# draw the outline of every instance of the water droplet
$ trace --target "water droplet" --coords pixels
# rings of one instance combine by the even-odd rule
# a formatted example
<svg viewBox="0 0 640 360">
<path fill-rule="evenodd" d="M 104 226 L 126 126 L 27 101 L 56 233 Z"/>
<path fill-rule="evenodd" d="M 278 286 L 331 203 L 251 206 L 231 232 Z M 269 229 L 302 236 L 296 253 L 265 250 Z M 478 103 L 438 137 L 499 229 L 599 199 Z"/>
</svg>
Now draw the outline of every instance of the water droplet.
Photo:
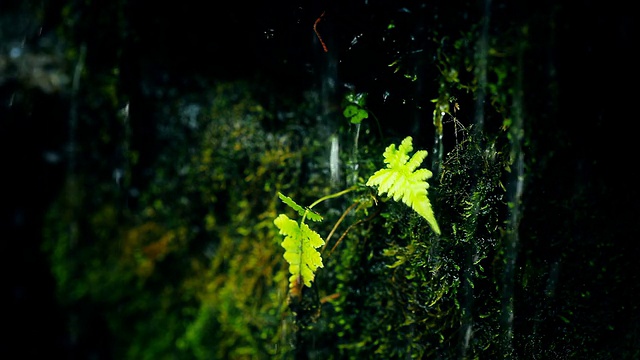
<svg viewBox="0 0 640 360">
<path fill-rule="evenodd" d="M 15 59 L 21 56 L 23 51 L 22 48 L 15 46 L 16 47 L 12 47 L 9 53 L 9 55 L 11 59 Z"/>
<path fill-rule="evenodd" d="M 264 31 L 264 36 L 265 34 L 266 39 L 270 40 L 274 38 L 275 34 L 275 30 L 273 29 L 268 29 Z"/>
</svg>

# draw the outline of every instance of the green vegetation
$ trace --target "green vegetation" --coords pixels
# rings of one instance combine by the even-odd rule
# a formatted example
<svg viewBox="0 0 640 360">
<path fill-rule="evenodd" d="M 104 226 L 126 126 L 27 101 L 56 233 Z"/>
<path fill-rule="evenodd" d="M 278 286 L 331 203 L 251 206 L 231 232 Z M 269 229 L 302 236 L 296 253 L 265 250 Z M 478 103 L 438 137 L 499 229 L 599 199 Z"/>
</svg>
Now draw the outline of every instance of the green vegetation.
<svg viewBox="0 0 640 360">
<path fill-rule="evenodd" d="M 418 151 L 409 159 L 408 155 L 413 149 L 411 137 L 406 137 L 396 151 L 395 143 L 390 145 L 383 154 L 387 168 L 376 171 L 365 184 L 369 186 L 377 186 L 379 195 L 386 193 L 396 201 L 400 200 L 410 207 L 427 220 L 435 233 L 440 235 L 440 229 L 438 225 L 429 200 L 427 196 L 427 191 L 429 184 L 425 181 L 432 176 L 432 172 L 426 169 L 422 169 L 416 170 L 427 155 L 427 150 L 422 150 Z"/>
<path fill-rule="evenodd" d="M 395 144 L 388 145 L 383 155 L 388 168 L 376 171 L 367 181 L 366 186 L 377 186 L 379 195 L 386 193 L 396 201 L 401 200 L 419 214 L 425 218 L 436 233 L 441 234 L 432 209 L 427 194 L 428 183 L 424 180 L 432 176 L 431 172 L 425 169 L 416 170 L 428 153 L 424 150 L 416 152 L 409 160 L 408 153 L 413 150 L 411 137 L 406 137 L 396 151 Z M 321 236 L 313 230 L 304 222 L 306 218 L 315 221 L 321 221 L 322 217 L 310 209 L 323 201 L 346 194 L 359 188 L 354 186 L 338 193 L 323 197 L 315 202 L 305 209 L 290 198 L 280 193 L 279 198 L 302 217 L 299 223 L 281 213 L 273 222 L 285 237 L 282 246 L 285 250 L 284 257 L 289 264 L 290 277 L 289 284 L 292 297 L 300 297 L 302 284 L 310 288 L 315 275 L 315 271 L 323 266 L 321 254 L 315 249 L 326 244 Z"/>
<path fill-rule="evenodd" d="M 325 153 L 328 144 L 296 133 L 301 124 L 307 133 L 323 131 L 309 104 L 279 103 L 297 113 L 300 122 L 277 126 L 277 132 L 267 130 L 275 109 L 253 96 L 260 91 L 244 82 L 220 84 L 214 89 L 212 105 L 191 123 L 173 122 L 174 132 L 190 135 L 166 143 L 167 151 L 157 155 L 154 174 L 138 198 L 139 207 L 122 208 L 119 188 L 106 186 L 90 195 L 77 191 L 84 187 L 70 184 L 48 216 L 46 248 L 57 280 L 60 300 L 71 309 L 82 309 L 82 304 L 91 304 L 117 345 L 115 356 L 125 359 L 170 358 L 196 359 L 321 357 L 326 358 L 425 357 L 448 348 L 457 352 L 460 322 L 482 325 L 485 329 L 468 348 L 469 353 L 484 354 L 498 332 L 495 320 L 499 311 L 491 290 L 494 278 L 486 269 L 500 273 L 494 265 L 501 258 L 497 248 L 503 227 L 498 214 L 503 207 L 500 177 L 506 165 L 500 151 L 483 145 L 491 140 L 465 132 L 458 135 L 459 142 L 443 163 L 434 189 L 426 197 L 432 172 L 419 168 L 428 153 L 424 150 L 413 152 L 412 136 L 384 148 L 371 137 L 361 138 L 359 152 L 361 170 L 372 175 L 341 191 L 332 192 Z M 464 294 L 476 299 L 471 289 L 482 289 L 482 297 L 471 305 Z M 278 205 L 284 203 L 293 214 L 279 213 Z M 372 124 L 361 124 L 366 135 Z M 195 127 L 198 131 L 186 131 L 180 127 Z M 337 132 L 349 133 L 346 125 Z M 70 180 L 81 181 L 80 173 Z M 128 163 L 135 167 L 137 156 Z M 314 221 L 312 230 L 305 220 Z"/>
<path fill-rule="evenodd" d="M 489 19 L 468 9 L 423 3 L 394 12 L 397 21 L 366 16 L 385 25 L 355 38 L 352 50 L 330 48 L 341 56 L 340 64 L 357 63 L 339 73 L 356 72 L 362 60 L 387 64 L 359 77 L 366 92 L 326 93 L 328 86 L 301 95 L 283 92 L 268 81 L 217 80 L 195 99 L 166 95 L 172 92 L 145 78 L 140 93 L 153 93 L 154 108 L 132 96 L 132 117 L 116 116 L 130 102 L 119 81 L 117 61 L 100 59 L 101 70 L 88 61 L 83 80 L 92 85 L 79 87 L 75 102 L 77 152 L 62 189 L 46 214 L 43 244 L 72 339 L 105 338 L 113 359 L 502 359 L 534 352 L 548 358 L 563 351 L 570 358 L 620 358 L 638 340 L 638 324 L 606 327 L 605 335 L 623 333 L 608 344 L 599 325 L 638 307 L 614 296 L 638 286 L 621 270 L 610 268 L 609 257 L 621 262 L 619 240 L 626 237 L 622 226 L 611 231 L 604 222 L 633 222 L 632 213 L 605 214 L 605 203 L 622 197 L 600 182 L 578 185 L 575 179 L 585 174 L 616 172 L 588 162 L 589 152 L 566 153 L 576 144 L 565 141 L 574 130 L 560 121 L 525 122 L 525 102 L 541 117 L 558 118 L 550 104 L 560 104 L 554 94 L 541 100 L 523 93 L 542 94 L 557 83 L 524 75 L 524 68 L 539 68 L 538 59 L 525 51 L 534 47 L 547 58 L 548 48 L 530 35 L 554 37 L 501 21 L 491 23 L 491 37 L 472 19 Z M 360 57 L 361 45 L 385 50 L 380 59 Z M 557 176 L 573 156 L 581 160 L 571 177 Z M 89 17 L 78 16 L 85 30 L 93 25 Z M 584 286 L 594 280 L 603 293 Z M 439 21 L 424 21 L 433 9 Z M 591 353 L 594 344 L 602 345 L 602 353 Z M 500 4 L 503 12 L 516 5 Z M 122 174 L 115 182 L 114 168 Z"/>
<path fill-rule="evenodd" d="M 343 107 L 343 114 L 351 123 L 355 124 L 359 124 L 365 119 L 369 117 L 369 113 L 365 106 L 366 104 L 366 93 L 359 93 L 349 92 L 344 96 Z"/>
<path fill-rule="evenodd" d="M 310 229 L 308 225 L 304 223 L 307 214 L 311 215 L 308 218 L 319 222 L 322 218 L 314 213 L 304 210 L 291 199 L 279 193 L 280 198 L 287 204 L 299 212 L 302 217 L 299 223 L 288 218 L 285 214 L 281 214 L 274 220 L 274 224 L 279 228 L 280 234 L 285 236 L 284 240 L 281 245 L 285 250 L 284 257 L 289 264 L 289 270 L 291 274 L 289 281 L 289 286 L 292 291 L 299 294 L 301 290 L 295 290 L 303 285 L 310 287 L 317 269 L 323 266 L 321 254 L 315 249 L 325 244 L 319 234 Z"/>
</svg>

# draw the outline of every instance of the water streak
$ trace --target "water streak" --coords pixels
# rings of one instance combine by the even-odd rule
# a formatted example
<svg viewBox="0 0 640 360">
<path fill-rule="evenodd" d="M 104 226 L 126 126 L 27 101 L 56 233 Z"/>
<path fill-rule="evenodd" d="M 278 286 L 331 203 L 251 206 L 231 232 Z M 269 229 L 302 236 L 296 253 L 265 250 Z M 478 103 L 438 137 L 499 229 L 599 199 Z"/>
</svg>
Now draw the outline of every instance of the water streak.
<svg viewBox="0 0 640 360">
<path fill-rule="evenodd" d="M 329 163 L 330 167 L 331 183 L 332 188 L 337 188 L 340 184 L 340 160 L 339 156 L 340 150 L 340 145 L 338 136 L 335 134 L 333 134 L 330 139 L 331 146 L 330 149 L 330 158 Z"/>
<path fill-rule="evenodd" d="M 355 124 L 354 142 L 350 168 L 351 172 L 348 181 L 348 185 L 351 186 L 356 184 L 358 180 L 359 170 L 359 161 L 358 144 L 361 126 L 360 122 L 359 124 Z"/>
<path fill-rule="evenodd" d="M 521 216 L 521 201 L 524 188 L 524 154 L 522 148 L 522 143 L 524 138 L 523 117 L 523 50 L 521 46 L 518 53 L 518 71 L 516 79 L 516 90 L 513 97 L 512 117 L 513 121 L 510 130 L 510 156 L 512 163 L 512 170 L 507 189 L 507 200 L 510 206 L 509 217 L 507 223 L 507 232 L 504 246 L 505 266 L 503 273 L 503 282 L 501 298 L 502 308 L 502 315 L 500 321 L 502 329 L 501 334 L 503 338 L 501 342 L 504 354 L 513 354 L 513 332 L 514 302 L 513 297 L 515 282 L 515 272 L 517 253 L 517 247 L 519 243 L 519 224 Z"/>
</svg>

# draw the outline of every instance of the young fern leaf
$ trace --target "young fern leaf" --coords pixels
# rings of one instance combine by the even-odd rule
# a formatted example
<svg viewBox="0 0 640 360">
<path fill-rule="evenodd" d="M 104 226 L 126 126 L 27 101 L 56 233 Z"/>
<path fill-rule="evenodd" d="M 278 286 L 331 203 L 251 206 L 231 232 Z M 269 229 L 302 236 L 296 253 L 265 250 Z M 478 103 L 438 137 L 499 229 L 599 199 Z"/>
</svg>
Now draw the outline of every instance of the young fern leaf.
<svg viewBox="0 0 640 360">
<path fill-rule="evenodd" d="M 293 209 L 298 212 L 299 215 L 308 218 L 313 221 L 322 221 L 322 216 L 309 209 L 306 209 L 299 205 L 292 199 L 279 192 L 278 195 L 281 201 Z"/>
<path fill-rule="evenodd" d="M 387 165 L 386 169 L 381 169 L 375 172 L 368 180 L 366 186 L 377 186 L 379 195 L 386 193 L 396 201 L 400 200 L 413 209 L 420 215 L 425 218 L 435 233 L 439 235 L 440 230 L 427 195 L 427 191 L 429 184 L 425 181 L 432 176 L 432 172 L 426 169 L 422 169 L 416 170 L 427 155 L 427 150 L 418 150 L 410 159 L 408 154 L 413 150 L 412 139 L 410 136 L 404 139 L 398 148 L 393 144 L 387 147 L 383 153 L 384 161 Z"/>
<path fill-rule="evenodd" d="M 278 227 L 280 234 L 286 236 L 281 244 L 285 250 L 284 257 L 289 264 L 289 271 L 291 275 L 289 279 L 289 286 L 293 294 L 299 294 L 299 290 L 295 288 L 302 283 L 308 287 L 311 287 L 311 283 L 314 279 L 315 273 L 318 268 L 323 266 L 321 255 L 316 249 L 324 245 L 324 241 L 319 234 L 309 228 L 309 226 L 302 221 L 299 223 L 289 218 L 285 215 L 281 214 L 274 220 L 274 224 Z"/>
</svg>

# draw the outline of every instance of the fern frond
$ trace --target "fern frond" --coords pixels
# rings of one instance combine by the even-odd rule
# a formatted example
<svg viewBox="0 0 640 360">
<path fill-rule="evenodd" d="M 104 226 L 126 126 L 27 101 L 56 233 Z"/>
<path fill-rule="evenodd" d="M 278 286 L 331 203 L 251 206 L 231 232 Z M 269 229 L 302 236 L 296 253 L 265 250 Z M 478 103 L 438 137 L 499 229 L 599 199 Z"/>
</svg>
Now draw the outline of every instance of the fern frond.
<svg viewBox="0 0 640 360">
<path fill-rule="evenodd" d="M 284 203 L 296 211 L 297 211 L 300 216 L 305 216 L 313 221 L 322 221 L 322 216 L 309 209 L 306 209 L 299 205 L 292 199 L 279 192 L 278 191 L 278 195 L 282 202 Z"/>
<path fill-rule="evenodd" d="M 425 218 L 435 233 L 440 235 L 440 230 L 427 195 L 427 189 L 430 187 L 426 180 L 432 176 L 432 172 L 426 169 L 417 169 L 428 154 L 426 150 L 419 150 L 410 158 L 408 154 L 413 150 L 412 139 L 410 136 L 405 138 L 397 149 L 395 144 L 388 145 L 383 154 L 384 161 L 387 165 L 386 169 L 381 169 L 375 172 L 368 180 L 366 186 L 377 186 L 379 196 L 385 193 L 396 201 L 400 200 L 413 209 L 420 215 Z"/>
<path fill-rule="evenodd" d="M 320 254 L 316 249 L 324 245 L 324 241 L 319 234 L 309 228 L 309 226 L 303 222 L 299 224 L 285 215 L 281 214 L 274 220 L 274 224 L 278 227 L 280 234 L 286 236 L 281 244 L 285 251 L 284 257 L 289 264 L 289 271 L 291 275 L 289 279 L 289 284 L 290 288 L 294 288 L 298 283 L 304 283 L 307 287 L 311 287 L 311 282 L 314 280 L 315 272 L 319 267 L 323 267 L 322 259 Z"/>
</svg>

